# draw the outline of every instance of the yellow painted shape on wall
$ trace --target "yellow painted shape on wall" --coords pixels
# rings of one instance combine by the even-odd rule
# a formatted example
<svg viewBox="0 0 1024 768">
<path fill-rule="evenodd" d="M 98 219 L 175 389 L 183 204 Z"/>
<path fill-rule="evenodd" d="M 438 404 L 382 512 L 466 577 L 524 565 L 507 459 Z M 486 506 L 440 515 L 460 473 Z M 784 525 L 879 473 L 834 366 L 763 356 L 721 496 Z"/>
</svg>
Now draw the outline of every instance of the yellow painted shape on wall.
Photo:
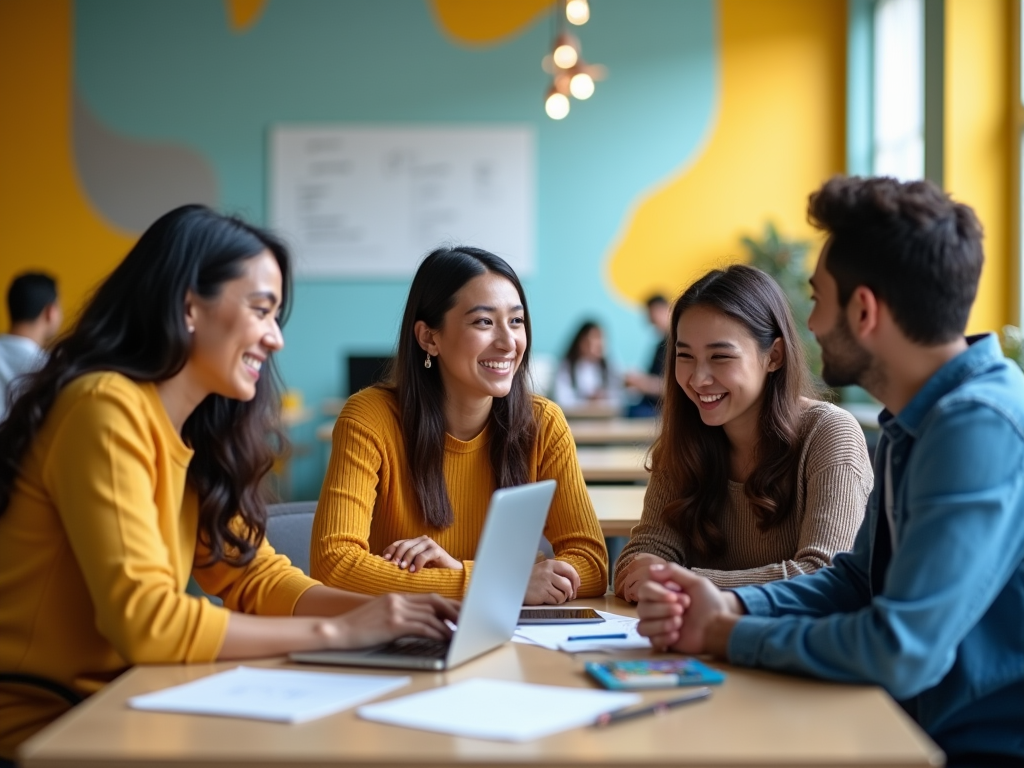
<svg viewBox="0 0 1024 768">
<path fill-rule="evenodd" d="M 258 21 L 266 7 L 267 0 L 225 0 L 227 14 L 231 30 L 236 33 L 244 33 Z"/>
<path fill-rule="evenodd" d="M 87 294 L 126 254 L 135 238 L 108 225 L 90 205 L 78 182 L 72 154 L 71 94 L 72 90 L 72 3 L 68 0 L 4 0 L 0 5 L 0 91 L 4 99 L 4 118 L 0 123 L 0 231 L 3 235 L 0 281 L 3 293 L 14 274 L 30 269 L 44 269 L 57 277 L 66 317 L 74 316 Z M 3 309 L 6 329 L 9 318 Z"/>
<path fill-rule="evenodd" d="M 1014 288 L 1010 285 L 1012 205 L 1009 131 L 1012 104 L 1010 91 L 1011 59 L 1011 0 L 946 0 L 946 48 L 944 181 L 946 189 L 958 200 L 973 207 L 985 229 L 985 262 L 978 294 L 968 325 L 970 333 L 999 329 L 1010 320 L 1011 295 Z"/>
<path fill-rule="evenodd" d="M 523 30 L 533 22 L 536 17 L 545 12 L 554 4 L 554 0 L 515 0 L 511 2 L 498 2 L 494 0 L 432 0 L 429 4 L 439 27 L 460 43 L 472 45 L 485 45 L 499 42 Z"/>
<path fill-rule="evenodd" d="M 722 0 L 720 7 L 721 58 L 718 113 L 705 144 L 692 160 L 659 188 L 640 198 L 610 253 L 606 274 L 614 292 L 635 303 L 656 291 L 674 295 L 711 267 L 738 260 L 743 255 L 738 240 L 744 234 L 759 235 L 768 219 L 787 237 L 814 237 L 814 232 L 806 222 L 806 197 L 826 179 L 844 169 L 846 10 L 845 0 Z"/>
</svg>

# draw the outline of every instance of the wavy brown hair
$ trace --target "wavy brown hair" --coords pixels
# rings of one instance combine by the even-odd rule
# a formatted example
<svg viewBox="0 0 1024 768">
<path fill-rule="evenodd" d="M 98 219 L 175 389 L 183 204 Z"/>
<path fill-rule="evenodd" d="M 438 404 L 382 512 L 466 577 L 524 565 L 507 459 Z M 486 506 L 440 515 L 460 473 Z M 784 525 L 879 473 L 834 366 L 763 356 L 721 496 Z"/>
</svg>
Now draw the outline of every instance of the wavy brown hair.
<svg viewBox="0 0 1024 768">
<path fill-rule="evenodd" d="M 281 317 L 285 318 L 290 292 L 290 258 L 284 245 L 271 235 L 236 218 L 223 216 L 203 206 L 188 204 L 166 214 L 149 227 L 125 258 L 96 290 L 69 332 L 56 343 L 45 366 L 27 380 L 0 427 L 0 515 L 8 507 L 20 464 L 62 389 L 75 379 L 90 372 L 115 371 L 137 382 L 158 382 L 173 377 L 187 364 L 192 339 L 186 328 L 184 310 L 188 291 L 206 299 L 218 296 L 224 283 L 241 276 L 245 261 L 267 250 L 275 257 L 283 277 Z M 273 440 L 280 446 L 284 440 L 276 426 L 279 400 L 276 370 L 271 356 L 265 363 L 252 400 L 244 402 L 217 395 L 208 395 L 183 424 L 182 439 L 195 451 L 186 478 L 199 497 L 199 540 L 210 550 L 207 565 L 223 560 L 240 566 L 251 560 L 266 531 L 266 508 L 259 484 L 274 462 Z"/>
<path fill-rule="evenodd" d="M 410 477 L 427 526 L 447 528 L 455 521 L 443 471 L 446 428 L 444 413 L 445 393 L 438 366 L 424 367 L 424 353 L 417 340 L 414 329 L 416 322 L 422 320 L 429 328 L 437 330 L 443 327 L 445 314 L 456 304 L 458 291 L 472 279 L 489 272 L 506 278 L 516 287 L 522 305 L 527 344 L 519 369 L 515 372 L 509 394 L 502 398 L 494 398 L 489 420 L 491 432 L 489 446 L 490 461 L 498 488 L 515 486 L 529 482 L 528 460 L 537 436 L 537 425 L 532 396 L 529 387 L 529 358 L 532 340 L 530 316 L 523 288 L 514 271 L 502 258 L 482 249 L 461 246 L 435 250 L 423 260 L 413 279 L 403 317 L 395 360 L 387 383 L 382 386 L 393 392 L 398 403 Z"/>
<path fill-rule="evenodd" d="M 801 397 L 816 395 L 789 307 L 781 288 L 768 274 L 747 265 L 734 265 L 710 272 L 689 287 L 673 304 L 667 349 L 662 431 L 651 452 L 652 470 L 664 472 L 679 495 L 664 508 L 666 520 L 678 528 L 694 551 L 706 557 L 719 557 L 729 548 L 719 521 L 727 504 L 731 446 L 723 428 L 705 425 L 696 406 L 675 380 L 675 359 L 679 320 L 686 311 L 697 306 L 712 309 L 740 323 L 754 340 L 760 353 L 767 355 L 776 339 L 782 339 L 784 350 L 783 366 L 767 374 L 761 407 L 755 466 L 744 486 L 744 492 L 758 519 L 758 527 L 764 531 L 780 524 L 790 515 L 795 489 L 795 472 L 800 450 Z"/>
</svg>

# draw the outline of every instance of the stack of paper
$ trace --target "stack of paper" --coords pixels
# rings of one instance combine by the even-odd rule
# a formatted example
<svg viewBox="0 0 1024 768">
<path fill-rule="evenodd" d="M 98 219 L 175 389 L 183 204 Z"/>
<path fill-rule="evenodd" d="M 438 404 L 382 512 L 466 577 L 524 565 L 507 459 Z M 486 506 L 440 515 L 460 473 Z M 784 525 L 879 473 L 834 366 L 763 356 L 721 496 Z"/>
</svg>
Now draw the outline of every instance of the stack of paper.
<svg viewBox="0 0 1024 768">
<path fill-rule="evenodd" d="M 573 652 L 613 651 L 635 649 L 646 649 L 651 647 L 649 640 L 639 635 L 636 629 L 638 619 L 602 611 L 597 611 L 606 621 L 594 624 L 519 625 L 514 632 L 513 641 L 538 645 L 554 650 Z M 607 637 L 610 635 L 625 637 Z"/>
<path fill-rule="evenodd" d="M 599 715 L 639 703 L 640 695 L 579 688 L 567 688 L 478 678 L 359 708 L 356 714 L 366 719 L 388 724 L 467 737 L 507 741 L 522 741 L 544 737 L 557 732 L 593 723 Z"/>
<path fill-rule="evenodd" d="M 380 696 L 407 685 L 410 681 L 409 677 L 357 675 L 251 668 L 245 666 L 160 691 L 130 698 L 127 703 L 134 709 L 168 712 L 238 717 L 293 723 L 302 722 L 335 713 Z"/>
</svg>

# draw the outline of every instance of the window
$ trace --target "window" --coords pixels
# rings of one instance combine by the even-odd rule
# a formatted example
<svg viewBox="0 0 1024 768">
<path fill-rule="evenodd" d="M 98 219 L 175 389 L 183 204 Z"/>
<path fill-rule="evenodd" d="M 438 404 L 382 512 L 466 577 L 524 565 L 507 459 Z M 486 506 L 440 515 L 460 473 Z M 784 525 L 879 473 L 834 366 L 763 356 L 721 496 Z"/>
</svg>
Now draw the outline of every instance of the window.
<svg viewBox="0 0 1024 768">
<path fill-rule="evenodd" d="M 924 0 L 878 0 L 874 8 L 873 49 L 873 89 L 872 172 L 876 175 L 893 176 L 902 180 L 920 179 L 924 176 L 925 164 L 924 119 Z"/>
</svg>

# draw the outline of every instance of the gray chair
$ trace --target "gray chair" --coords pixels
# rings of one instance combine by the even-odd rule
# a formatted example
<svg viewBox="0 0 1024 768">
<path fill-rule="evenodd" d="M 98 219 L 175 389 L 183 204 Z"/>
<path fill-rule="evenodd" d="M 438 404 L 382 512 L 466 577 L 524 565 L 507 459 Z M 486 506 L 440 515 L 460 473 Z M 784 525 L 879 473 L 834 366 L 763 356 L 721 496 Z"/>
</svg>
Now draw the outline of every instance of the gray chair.
<svg viewBox="0 0 1024 768">
<path fill-rule="evenodd" d="M 312 527 L 317 501 L 297 501 L 268 505 L 267 538 L 276 551 L 286 555 L 294 565 L 308 575 L 310 571 L 310 548 Z"/>
</svg>

